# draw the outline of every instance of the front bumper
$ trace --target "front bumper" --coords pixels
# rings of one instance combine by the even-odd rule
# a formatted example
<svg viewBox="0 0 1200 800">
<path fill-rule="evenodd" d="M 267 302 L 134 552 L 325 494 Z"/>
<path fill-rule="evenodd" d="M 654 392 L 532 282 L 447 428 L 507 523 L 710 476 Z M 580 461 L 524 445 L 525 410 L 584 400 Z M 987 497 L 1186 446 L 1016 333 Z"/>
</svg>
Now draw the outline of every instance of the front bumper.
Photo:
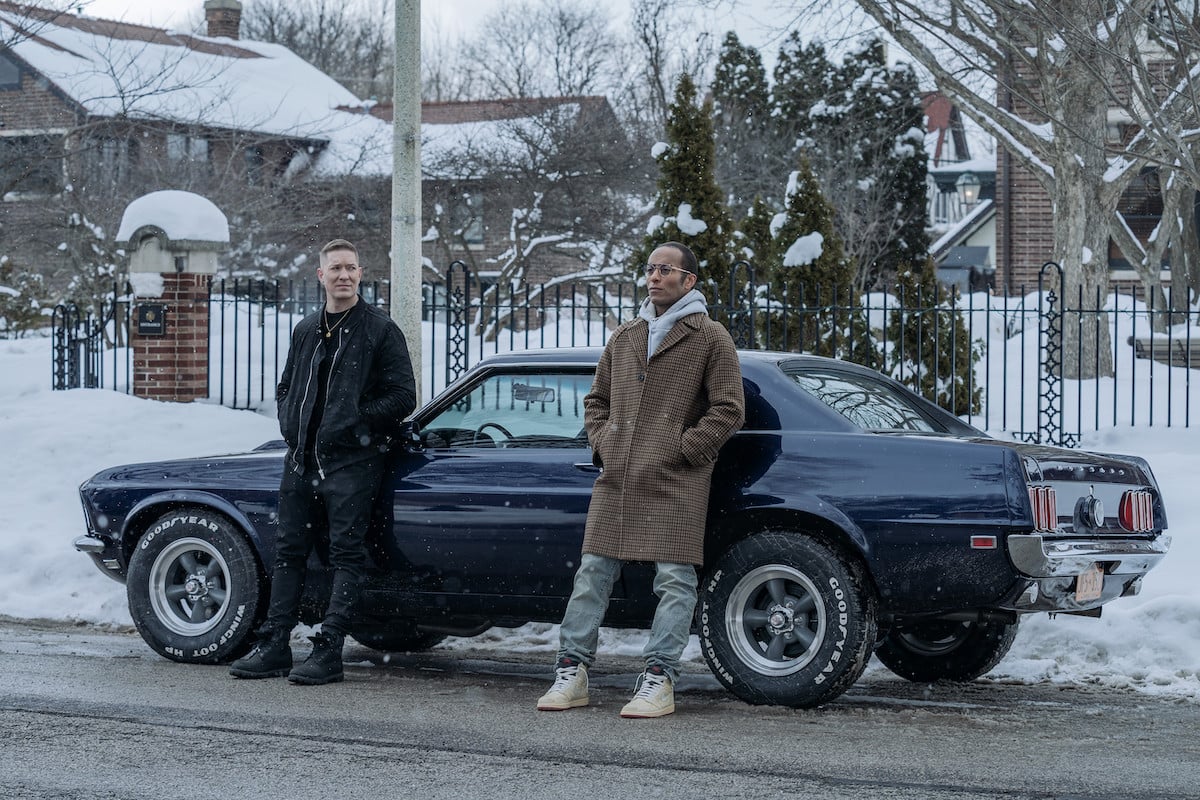
<svg viewBox="0 0 1200 800">
<path fill-rule="evenodd" d="M 119 582 L 124 582 L 124 574 L 123 565 L 117 557 L 116 548 L 112 542 L 94 535 L 85 535 L 74 540 L 74 546 L 77 551 L 84 553 L 90 557 L 100 571 L 109 577 Z"/>
</svg>

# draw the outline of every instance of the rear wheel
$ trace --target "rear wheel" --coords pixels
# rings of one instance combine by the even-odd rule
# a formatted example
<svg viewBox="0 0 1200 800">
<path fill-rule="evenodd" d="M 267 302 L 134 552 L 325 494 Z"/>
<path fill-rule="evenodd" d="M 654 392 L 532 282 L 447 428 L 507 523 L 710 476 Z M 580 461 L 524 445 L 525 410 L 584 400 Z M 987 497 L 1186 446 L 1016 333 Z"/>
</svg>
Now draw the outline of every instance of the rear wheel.
<svg viewBox="0 0 1200 800">
<path fill-rule="evenodd" d="M 420 652 L 430 649 L 444 640 L 447 635 L 436 633 L 419 631 L 411 621 L 400 621 L 392 625 L 366 628 L 356 628 L 352 635 L 355 640 L 367 647 L 384 652 Z"/>
<path fill-rule="evenodd" d="M 172 660 L 191 663 L 221 663 L 245 652 L 260 608 L 263 584 L 251 545 L 228 519 L 208 509 L 195 507 L 175 510 L 155 520 L 138 542 L 131 557 L 126 584 L 129 607 L 136 628 L 152 649 Z"/>
<path fill-rule="evenodd" d="M 717 678 L 738 696 L 749 703 L 812 707 L 837 697 L 856 681 L 867 664 L 875 637 L 875 601 L 858 566 L 811 535 L 769 531 L 735 543 L 715 564 L 700 589 L 700 644 L 706 660 Z"/>
<path fill-rule="evenodd" d="M 881 662 L 897 675 L 915 682 L 931 682 L 940 680 L 970 681 L 986 673 L 996 666 L 1011 649 L 1019 623 L 931 620 L 892 628 L 874 652 Z"/>
</svg>

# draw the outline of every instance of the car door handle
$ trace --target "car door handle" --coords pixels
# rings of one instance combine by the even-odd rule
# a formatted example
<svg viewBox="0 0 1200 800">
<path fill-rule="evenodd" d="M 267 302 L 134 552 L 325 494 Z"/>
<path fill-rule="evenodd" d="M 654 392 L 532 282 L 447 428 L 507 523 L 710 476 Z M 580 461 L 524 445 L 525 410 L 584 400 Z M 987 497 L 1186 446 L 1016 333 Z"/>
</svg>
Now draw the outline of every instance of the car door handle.
<svg viewBox="0 0 1200 800">
<path fill-rule="evenodd" d="M 592 472 L 597 473 L 601 472 L 601 468 L 596 466 L 590 462 L 579 462 L 574 464 L 576 468 L 586 472 Z"/>
</svg>

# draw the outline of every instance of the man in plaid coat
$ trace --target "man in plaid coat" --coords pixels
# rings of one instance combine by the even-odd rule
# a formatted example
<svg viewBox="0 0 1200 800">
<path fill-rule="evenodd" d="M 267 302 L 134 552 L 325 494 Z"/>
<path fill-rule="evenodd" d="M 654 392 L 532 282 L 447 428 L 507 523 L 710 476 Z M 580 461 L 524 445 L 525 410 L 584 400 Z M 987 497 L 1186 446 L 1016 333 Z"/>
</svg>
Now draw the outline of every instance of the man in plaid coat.
<svg viewBox="0 0 1200 800">
<path fill-rule="evenodd" d="M 600 625 L 624 561 L 651 561 L 656 563 L 654 590 L 659 600 L 644 655 L 646 668 L 638 680 L 633 699 L 620 711 L 624 718 L 660 717 L 674 712 L 673 684 L 677 681 L 681 655 L 687 643 L 697 596 L 697 566 L 702 564 L 709 491 L 714 464 L 721 446 L 744 422 L 744 396 L 737 354 L 728 331 L 709 318 L 705 298 L 695 288 L 698 266 L 696 256 L 683 244 L 668 241 L 655 249 L 645 267 L 648 295 L 635 320 L 616 328 L 600 360 L 591 391 L 584 399 L 585 423 L 596 464 L 604 469 L 594 485 L 587 521 L 581 561 L 562 625 L 554 686 L 538 700 L 538 710 L 563 710 L 589 704 L 587 670 L 594 661 Z"/>
</svg>

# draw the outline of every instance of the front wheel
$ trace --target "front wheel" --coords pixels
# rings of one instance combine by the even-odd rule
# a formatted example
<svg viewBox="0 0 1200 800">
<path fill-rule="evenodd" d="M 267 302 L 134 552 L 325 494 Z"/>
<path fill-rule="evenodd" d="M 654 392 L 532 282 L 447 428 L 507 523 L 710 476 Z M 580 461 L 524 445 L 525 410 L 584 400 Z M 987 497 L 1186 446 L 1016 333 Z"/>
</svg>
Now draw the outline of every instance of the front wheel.
<svg viewBox="0 0 1200 800">
<path fill-rule="evenodd" d="M 897 675 L 913 682 L 932 682 L 940 680 L 970 681 L 989 671 L 999 663 L 1011 648 L 1017 632 L 1018 624 L 995 621 L 975 622 L 933 620 L 893 627 L 874 652 L 884 665 Z"/>
<path fill-rule="evenodd" d="M 700 596 L 700 643 L 705 660 L 720 682 L 746 702 L 808 708 L 832 700 L 851 686 L 865 670 L 875 638 L 875 601 L 859 566 L 814 537 L 794 532 L 759 533 L 734 544 L 715 564 L 702 585 Z"/>
<path fill-rule="evenodd" d="M 171 660 L 189 663 L 222 663 L 245 652 L 261 605 L 263 584 L 251 546 L 229 520 L 208 508 L 183 508 L 166 514 L 153 522 L 137 544 L 130 560 L 126 583 L 129 607 L 136 628 L 152 649 Z"/>
</svg>

